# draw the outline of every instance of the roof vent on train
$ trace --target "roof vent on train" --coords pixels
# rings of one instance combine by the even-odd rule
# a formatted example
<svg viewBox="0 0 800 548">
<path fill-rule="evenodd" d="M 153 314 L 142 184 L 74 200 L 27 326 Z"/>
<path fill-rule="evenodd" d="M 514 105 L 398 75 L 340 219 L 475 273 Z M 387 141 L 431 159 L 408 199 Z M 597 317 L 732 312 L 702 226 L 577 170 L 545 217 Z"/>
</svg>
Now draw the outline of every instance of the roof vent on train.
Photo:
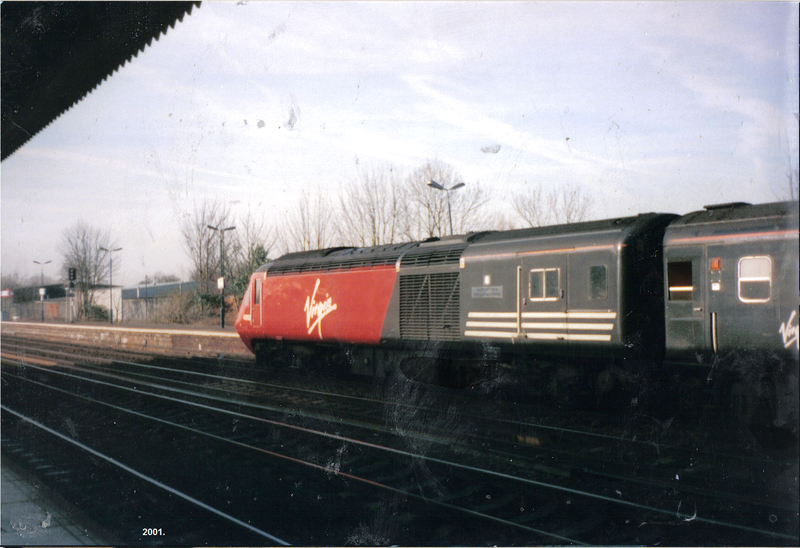
<svg viewBox="0 0 800 548">
<path fill-rule="evenodd" d="M 481 240 L 485 236 L 493 233 L 497 231 L 482 231 L 480 232 L 475 232 L 467 234 L 467 242 L 472 243 Z"/>
<path fill-rule="evenodd" d="M 302 251 L 287 253 L 280 257 L 278 259 L 284 261 L 289 260 L 296 260 L 322 258 L 336 252 L 354 248 L 342 247 L 333 247 L 316 250 Z"/>
<path fill-rule="evenodd" d="M 726 209 L 730 209 L 743 207 L 747 207 L 752 205 L 751 203 L 741 202 L 732 202 L 728 203 L 710 205 L 703 206 L 705 210 L 710 211 Z"/>
<path fill-rule="evenodd" d="M 459 241 L 441 242 L 436 242 L 451 245 L 426 246 L 422 244 L 417 248 L 410 250 L 400 258 L 400 268 L 413 267 L 439 266 L 443 265 L 458 264 L 462 254 L 468 244 L 463 238 Z"/>
<path fill-rule="evenodd" d="M 348 270 L 359 268 L 394 265 L 399 257 L 409 249 L 413 249 L 418 245 L 415 241 L 410 243 L 392 244 L 367 248 L 358 248 L 346 247 L 330 248 L 321 250 L 288 254 L 274 261 L 267 272 L 267 276 L 274 276 L 312 272 L 322 272 Z"/>
<path fill-rule="evenodd" d="M 463 244 L 467 242 L 469 234 L 460 234 L 456 235 L 450 235 L 446 236 L 429 238 L 421 242 L 420 243 L 420 247 L 444 246 L 458 244 Z"/>
</svg>

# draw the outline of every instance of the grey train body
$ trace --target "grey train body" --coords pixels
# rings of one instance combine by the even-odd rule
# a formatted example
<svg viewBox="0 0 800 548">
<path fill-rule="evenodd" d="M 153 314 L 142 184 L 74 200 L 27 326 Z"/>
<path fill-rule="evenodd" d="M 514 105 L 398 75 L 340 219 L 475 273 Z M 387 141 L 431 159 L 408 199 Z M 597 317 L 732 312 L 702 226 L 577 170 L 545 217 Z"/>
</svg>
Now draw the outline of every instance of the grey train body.
<svg viewBox="0 0 800 548">
<path fill-rule="evenodd" d="M 423 243 L 398 259 L 399 282 L 395 287 L 382 331 L 383 344 L 435 342 L 438 349 L 497 348 L 500 353 L 520 357 L 560 357 L 584 359 L 635 359 L 696 366 L 710 363 L 731 352 L 766 352 L 797 360 L 798 260 L 797 202 L 755 205 L 735 204 L 712 207 L 682 216 L 650 213 L 627 218 L 454 237 Z"/>
</svg>

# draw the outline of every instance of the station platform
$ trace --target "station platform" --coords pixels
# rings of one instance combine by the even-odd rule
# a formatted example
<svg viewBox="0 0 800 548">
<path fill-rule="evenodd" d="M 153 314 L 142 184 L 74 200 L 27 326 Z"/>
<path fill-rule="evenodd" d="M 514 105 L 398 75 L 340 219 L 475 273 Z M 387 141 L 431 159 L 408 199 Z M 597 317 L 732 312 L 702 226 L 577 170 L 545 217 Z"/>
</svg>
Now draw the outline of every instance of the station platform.
<svg viewBox="0 0 800 548">
<path fill-rule="evenodd" d="M 102 348 L 125 350 L 186 357 L 214 357 L 235 356 L 252 357 L 252 354 L 246 347 L 232 326 L 224 329 L 207 326 L 177 325 L 143 325 L 125 324 L 112 326 L 101 324 L 78 324 L 19 322 L 1 322 L 3 336 L 13 336 L 51 342 L 60 342 Z"/>
<path fill-rule="evenodd" d="M 85 516 L 56 494 L 27 474 L 3 459 L 0 468 L 2 479 L 0 486 L 0 546 L 112 546 L 121 544 L 113 535 L 102 531 Z"/>
</svg>

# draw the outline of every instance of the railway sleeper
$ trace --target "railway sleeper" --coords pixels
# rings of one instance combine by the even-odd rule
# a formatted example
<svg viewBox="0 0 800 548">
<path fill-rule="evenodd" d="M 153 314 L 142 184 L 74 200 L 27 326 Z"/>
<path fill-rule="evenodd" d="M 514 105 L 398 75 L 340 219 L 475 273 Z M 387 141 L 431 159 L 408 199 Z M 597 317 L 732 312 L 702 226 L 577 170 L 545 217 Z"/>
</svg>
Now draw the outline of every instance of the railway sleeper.
<svg viewBox="0 0 800 548">
<path fill-rule="evenodd" d="M 772 359 L 741 354 L 719 357 L 690 366 L 633 359 L 617 360 L 583 360 L 579 357 L 566 357 L 556 360 L 492 352 L 458 353 L 435 343 L 421 344 L 414 348 L 378 348 L 338 344 L 324 346 L 299 344 L 279 341 L 255 341 L 254 346 L 258 367 L 268 372 L 284 369 L 304 369 L 322 377 L 345 378 L 354 375 L 372 376 L 376 380 L 388 378 L 400 372 L 407 380 L 452 389 L 466 389 L 493 382 L 495 386 L 513 386 L 530 402 L 539 402 L 541 411 L 566 410 L 594 410 L 603 412 L 648 414 L 664 421 L 675 416 L 690 422 L 711 414 L 731 415 L 756 436 L 759 443 L 769 448 L 787 448 L 798 440 L 798 364 L 787 363 L 776 356 Z"/>
</svg>

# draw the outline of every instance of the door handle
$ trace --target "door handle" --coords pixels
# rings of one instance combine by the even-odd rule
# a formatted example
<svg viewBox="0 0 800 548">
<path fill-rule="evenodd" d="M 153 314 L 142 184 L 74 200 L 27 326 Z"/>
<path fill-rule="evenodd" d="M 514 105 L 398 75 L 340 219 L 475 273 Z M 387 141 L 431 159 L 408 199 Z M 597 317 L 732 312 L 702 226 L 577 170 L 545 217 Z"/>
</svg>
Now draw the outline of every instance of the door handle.
<svg viewBox="0 0 800 548">
<path fill-rule="evenodd" d="M 701 312 L 703 310 L 702 307 L 696 307 L 692 309 L 694 310 L 692 311 L 697 312 Z"/>
<path fill-rule="evenodd" d="M 717 325 L 717 313 L 710 313 L 711 325 L 711 330 L 712 348 L 715 355 L 718 351 Z"/>
</svg>

